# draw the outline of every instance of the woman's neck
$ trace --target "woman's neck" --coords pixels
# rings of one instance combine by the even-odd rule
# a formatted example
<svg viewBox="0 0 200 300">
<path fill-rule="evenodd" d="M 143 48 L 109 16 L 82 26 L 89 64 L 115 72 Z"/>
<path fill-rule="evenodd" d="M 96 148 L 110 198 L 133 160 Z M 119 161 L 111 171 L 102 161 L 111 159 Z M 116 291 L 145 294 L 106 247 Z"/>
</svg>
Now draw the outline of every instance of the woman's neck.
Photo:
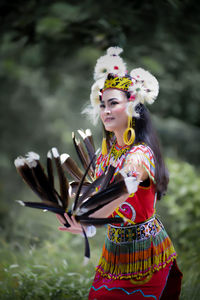
<svg viewBox="0 0 200 300">
<path fill-rule="evenodd" d="M 118 132 L 114 132 L 114 133 L 116 137 L 117 144 L 122 147 L 126 145 L 124 142 L 123 137 L 123 132 L 116 131 Z"/>
</svg>

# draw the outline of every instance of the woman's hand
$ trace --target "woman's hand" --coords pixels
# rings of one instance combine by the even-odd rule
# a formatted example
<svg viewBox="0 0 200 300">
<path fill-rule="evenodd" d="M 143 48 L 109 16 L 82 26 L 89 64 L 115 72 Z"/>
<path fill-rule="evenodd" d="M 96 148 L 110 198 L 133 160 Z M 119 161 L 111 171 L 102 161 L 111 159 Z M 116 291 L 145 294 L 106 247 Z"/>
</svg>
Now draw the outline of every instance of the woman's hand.
<svg viewBox="0 0 200 300">
<path fill-rule="evenodd" d="M 57 218 L 61 225 L 64 225 L 66 222 L 67 219 L 68 224 L 69 222 L 70 227 L 61 226 L 57 228 L 61 231 L 67 231 L 73 234 L 82 234 L 83 232 L 81 225 L 75 220 L 74 216 L 73 216 L 70 218 L 66 212 L 64 215 L 66 219 L 66 221 L 61 215 L 56 214 Z"/>
</svg>

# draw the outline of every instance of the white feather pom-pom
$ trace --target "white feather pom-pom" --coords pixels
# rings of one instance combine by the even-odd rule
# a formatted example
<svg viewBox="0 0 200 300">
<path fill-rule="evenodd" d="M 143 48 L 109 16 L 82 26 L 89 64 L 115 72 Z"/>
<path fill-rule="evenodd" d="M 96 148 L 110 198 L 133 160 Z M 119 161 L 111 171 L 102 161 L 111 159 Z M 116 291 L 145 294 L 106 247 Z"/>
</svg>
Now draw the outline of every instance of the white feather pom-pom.
<svg viewBox="0 0 200 300">
<path fill-rule="evenodd" d="M 117 56 L 123 52 L 123 49 L 117 46 L 115 47 L 111 47 L 107 49 L 107 55 L 114 56 L 116 55 Z"/>
<path fill-rule="evenodd" d="M 100 101 L 99 99 L 100 95 L 100 90 L 103 89 L 105 81 L 105 78 L 101 78 L 92 85 L 90 97 L 91 103 L 94 107 L 95 106 L 99 105 Z"/>
<path fill-rule="evenodd" d="M 142 103 L 146 102 L 150 104 L 152 104 L 158 95 L 159 89 L 159 85 L 157 79 L 149 72 L 141 68 L 135 68 L 137 69 L 133 69 L 130 73 L 130 76 L 135 79 L 135 83 L 132 88 L 131 86 L 131 91 L 135 94 L 137 99 Z"/>
<path fill-rule="evenodd" d="M 102 78 L 106 78 L 109 73 L 115 74 L 120 77 L 125 76 L 126 72 L 126 65 L 118 54 L 122 52 L 122 49 L 118 47 L 112 47 L 107 50 L 108 51 L 106 55 L 100 57 L 97 61 L 94 72 L 94 77 L 95 81 Z"/>
</svg>

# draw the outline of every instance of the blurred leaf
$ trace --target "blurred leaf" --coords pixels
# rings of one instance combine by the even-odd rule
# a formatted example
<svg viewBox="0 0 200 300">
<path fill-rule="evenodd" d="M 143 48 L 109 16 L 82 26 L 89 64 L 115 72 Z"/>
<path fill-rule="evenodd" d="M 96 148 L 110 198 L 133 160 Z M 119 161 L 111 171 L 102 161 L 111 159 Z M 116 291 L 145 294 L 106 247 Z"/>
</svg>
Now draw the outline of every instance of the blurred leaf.
<svg viewBox="0 0 200 300">
<path fill-rule="evenodd" d="M 45 17 L 41 19 L 40 19 L 37 25 L 36 30 L 39 34 L 43 34 L 49 36 L 53 36 L 59 33 L 64 29 L 65 25 L 65 24 L 61 19 L 54 17 Z"/>
</svg>

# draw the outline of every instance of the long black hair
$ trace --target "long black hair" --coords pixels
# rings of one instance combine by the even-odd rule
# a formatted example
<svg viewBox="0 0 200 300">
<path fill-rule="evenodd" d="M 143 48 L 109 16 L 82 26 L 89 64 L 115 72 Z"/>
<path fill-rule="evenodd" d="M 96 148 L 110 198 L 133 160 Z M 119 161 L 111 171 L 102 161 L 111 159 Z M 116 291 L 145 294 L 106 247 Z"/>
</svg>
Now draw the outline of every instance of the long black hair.
<svg viewBox="0 0 200 300">
<path fill-rule="evenodd" d="M 133 145 L 140 143 L 144 143 L 151 148 L 152 152 L 153 151 L 155 163 L 155 184 L 157 195 L 159 201 L 166 192 L 169 180 L 169 176 L 168 171 L 165 165 L 163 157 L 161 152 L 160 147 L 159 141 L 155 130 L 152 123 L 149 111 L 148 110 L 143 104 L 139 103 L 136 107 L 136 112 L 138 112 L 140 116 L 137 118 L 133 118 L 133 120 L 132 124 L 134 124 L 135 136 L 136 136 Z M 109 132 L 105 130 L 106 136 L 107 141 L 110 140 L 110 134 Z M 129 94 L 127 93 L 128 98 L 129 98 Z"/>
</svg>

